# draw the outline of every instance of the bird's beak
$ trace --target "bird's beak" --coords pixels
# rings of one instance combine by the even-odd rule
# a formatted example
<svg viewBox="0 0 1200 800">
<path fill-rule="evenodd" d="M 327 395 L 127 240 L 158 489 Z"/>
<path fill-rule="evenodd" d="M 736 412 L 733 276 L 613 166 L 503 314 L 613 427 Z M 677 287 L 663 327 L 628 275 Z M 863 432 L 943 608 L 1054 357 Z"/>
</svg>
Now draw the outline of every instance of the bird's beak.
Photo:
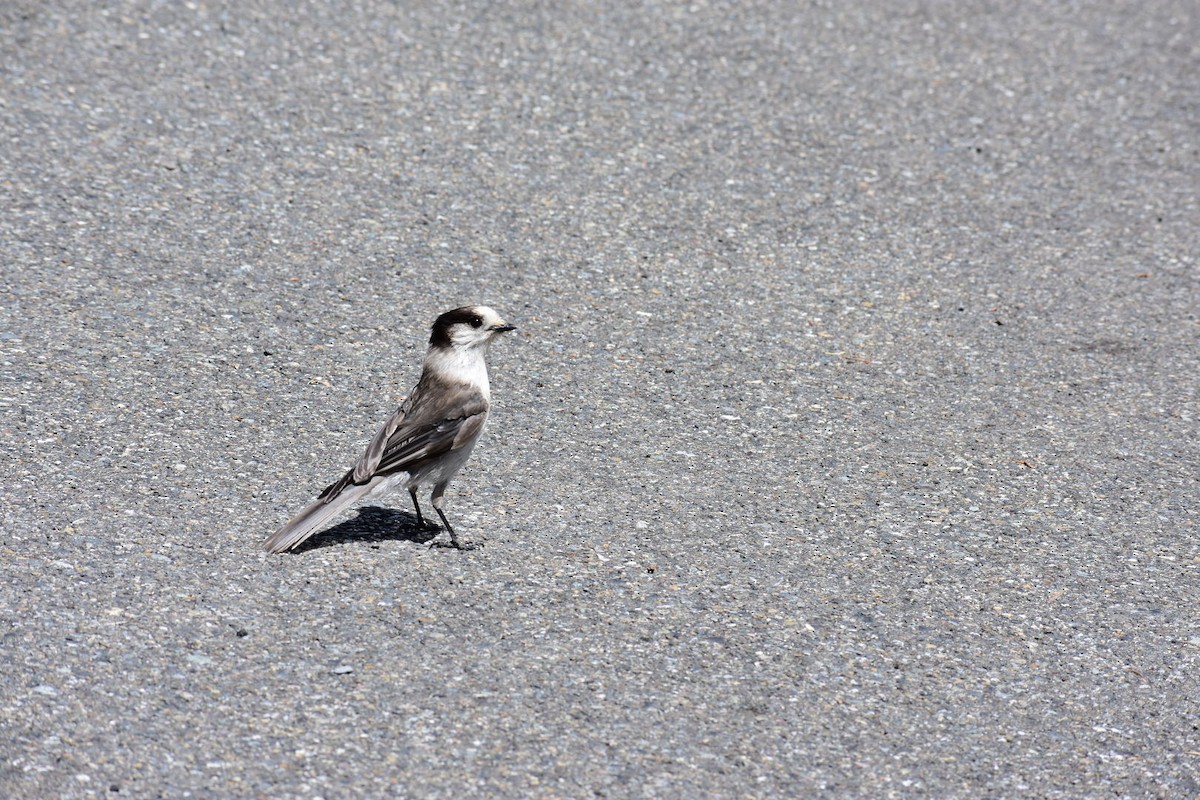
<svg viewBox="0 0 1200 800">
<path fill-rule="evenodd" d="M 497 333 L 510 332 L 516 330 L 515 326 L 505 323 L 504 323 L 490 327 L 492 331 Z"/>
</svg>

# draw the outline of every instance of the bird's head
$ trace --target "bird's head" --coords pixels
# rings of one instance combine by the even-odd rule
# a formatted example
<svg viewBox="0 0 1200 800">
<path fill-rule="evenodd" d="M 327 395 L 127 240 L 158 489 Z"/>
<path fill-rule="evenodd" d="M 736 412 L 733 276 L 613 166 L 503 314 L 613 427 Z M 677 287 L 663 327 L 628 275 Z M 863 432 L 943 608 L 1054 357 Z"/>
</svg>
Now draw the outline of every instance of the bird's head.
<svg viewBox="0 0 1200 800">
<path fill-rule="evenodd" d="M 441 314 L 432 325 L 430 343 L 432 347 L 455 348 L 463 349 L 484 346 L 501 333 L 515 330 L 515 327 L 506 323 L 495 310 L 486 306 L 464 306 Z"/>
</svg>

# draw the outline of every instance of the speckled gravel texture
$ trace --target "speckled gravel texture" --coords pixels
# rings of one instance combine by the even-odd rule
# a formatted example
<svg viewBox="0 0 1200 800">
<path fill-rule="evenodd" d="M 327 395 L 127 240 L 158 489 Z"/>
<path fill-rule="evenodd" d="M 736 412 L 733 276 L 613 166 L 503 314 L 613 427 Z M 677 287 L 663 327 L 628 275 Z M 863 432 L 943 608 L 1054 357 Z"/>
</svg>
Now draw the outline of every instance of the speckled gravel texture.
<svg viewBox="0 0 1200 800">
<path fill-rule="evenodd" d="M 137 798 L 1192 798 L 1200 795 L 1200 272 L 1200 11 L 1195 3 L 716 3 L 54 2 L 12 1 L 0 5 L 0 382 L 0 797 Z M 449 516 L 476 552 L 427 547 L 404 497 L 355 510 L 293 555 L 264 555 L 261 541 L 350 463 L 416 379 L 431 320 L 468 301 L 491 304 L 521 329 L 492 348 L 493 415 L 479 448 L 449 493 Z"/>
</svg>

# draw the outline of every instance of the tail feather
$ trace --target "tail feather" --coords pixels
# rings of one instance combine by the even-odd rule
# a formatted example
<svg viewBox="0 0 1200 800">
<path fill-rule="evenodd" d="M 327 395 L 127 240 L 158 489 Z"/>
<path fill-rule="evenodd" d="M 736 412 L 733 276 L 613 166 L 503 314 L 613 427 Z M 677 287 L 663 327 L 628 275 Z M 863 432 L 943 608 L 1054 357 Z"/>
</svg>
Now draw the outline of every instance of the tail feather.
<svg viewBox="0 0 1200 800">
<path fill-rule="evenodd" d="M 280 553 L 293 548 L 305 541 L 319 528 L 348 506 L 360 499 L 373 487 L 373 483 L 358 485 L 350 485 L 345 488 L 335 497 L 327 501 L 318 499 L 308 505 L 266 540 L 264 547 L 269 553 Z"/>
</svg>

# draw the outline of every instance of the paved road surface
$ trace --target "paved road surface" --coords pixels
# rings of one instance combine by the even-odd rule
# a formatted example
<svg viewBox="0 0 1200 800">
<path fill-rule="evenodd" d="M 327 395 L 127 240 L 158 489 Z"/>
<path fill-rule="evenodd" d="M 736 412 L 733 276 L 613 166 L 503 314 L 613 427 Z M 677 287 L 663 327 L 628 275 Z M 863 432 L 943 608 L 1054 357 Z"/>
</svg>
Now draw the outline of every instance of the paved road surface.
<svg viewBox="0 0 1200 800">
<path fill-rule="evenodd" d="M 1200 14 L 1193 2 L 1101 3 L 561 3 L 197 2 L 7 2 L 0 10 L 0 374 L 0 579 L 0 795 L 7 797 L 536 798 L 853 797 L 1195 797 L 1200 794 L 1200 441 L 1197 389 L 1200 366 Z M 485 548 L 468 554 L 425 547 L 403 500 L 357 511 L 296 555 L 266 557 L 261 540 L 349 463 L 416 378 L 428 324 L 440 310 L 486 301 L 521 328 L 493 351 L 494 418 L 450 497 L 450 517 Z"/>
</svg>

